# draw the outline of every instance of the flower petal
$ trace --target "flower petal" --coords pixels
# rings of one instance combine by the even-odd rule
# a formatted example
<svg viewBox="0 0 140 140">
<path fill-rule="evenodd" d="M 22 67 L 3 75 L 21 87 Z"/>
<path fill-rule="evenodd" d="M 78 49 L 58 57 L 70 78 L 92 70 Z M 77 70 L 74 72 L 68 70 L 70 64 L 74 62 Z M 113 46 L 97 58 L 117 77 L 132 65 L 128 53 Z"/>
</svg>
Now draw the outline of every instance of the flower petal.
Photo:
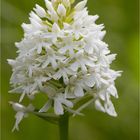
<svg viewBox="0 0 140 140">
<path fill-rule="evenodd" d="M 60 16 L 66 16 L 66 10 L 63 4 L 59 4 L 58 7 L 57 11 Z"/>
<path fill-rule="evenodd" d="M 62 115 L 64 113 L 62 104 L 58 101 L 60 100 L 55 99 L 54 102 L 54 108 L 55 114 L 60 115 Z"/>
<path fill-rule="evenodd" d="M 84 96 L 84 92 L 82 87 L 78 85 L 77 84 L 74 90 L 74 94 L 78 97 L 80 97 Z"/>
</svg>

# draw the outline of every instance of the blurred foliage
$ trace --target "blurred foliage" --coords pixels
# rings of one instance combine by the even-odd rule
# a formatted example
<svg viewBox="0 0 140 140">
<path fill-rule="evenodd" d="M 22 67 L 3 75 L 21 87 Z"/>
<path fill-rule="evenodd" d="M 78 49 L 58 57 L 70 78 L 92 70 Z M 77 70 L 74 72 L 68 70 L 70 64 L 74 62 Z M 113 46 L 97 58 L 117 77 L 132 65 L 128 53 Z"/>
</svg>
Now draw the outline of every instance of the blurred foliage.
<svg viewBox="0 0 140 140">
<path fill-rule="evenodd" d="M 139 128 L 138 124 L 139 120 L 138 107 L 138 89 L 139 85 L 138 80 L 138 47 L 139 43 L 138 30 L 138 0 L 89 0 L 88 2 L 89 14 L 98 14 L 100 18 L 97 23 L 104 23 L 107 34 L 105 40 L 109 45 L 112 52 L 117 53 L 117 58 L 112 67 L 118 70 L 123 70 L 122 77 L 116 81 L 116 85 L 118 89 L 119 96 L 120 96 L 118 100 L 113 100 L 115 106 L 118 113 L 118 117 L 114 118 L 111 117 L 106 114 L 99 112 L 94 109 L 94 105 L 92 105 L 84 111 L 85 115 L 84 117 L 77 116 L 70 119 L 70 140 L 138 140 L 138 132 Z M 42 139 L 54 140 L 58 140 L 58 130 L 57 126 L 48 123 L 32 115 L 31 115 L 26 119 L 24 119 L 20 125 L 20 131 L 12 133 L 11 130 L 13 126 L 14 122 L 14 112 L 7 102 L 10 100 L 17 100 L 19 95 L 8 94 L 9 86 L 9 81 L 11 73 L 11 69 L 6 60 L 8 58 L 15 58 L 16 54 L 16 49 L 13 42 L 20 41 L 23 36 L 23 32 L 20 26 L 22 22 L 28 22 L 28 15 L 36 3 L 37 3 L 43 6 L 45 1 L 41 0 L 2 0 L 2 4 L 1 23 L 1 52 L 2 50 L 1 57 L 2 64 L 1 75 L 1 91 L 2 95 L 1 106 L 2 140 L 28 140 L 30 139 L 35 140 Z M 38 100 L 43 97 L 37 97 L 36 101 Z"/>
</svg>

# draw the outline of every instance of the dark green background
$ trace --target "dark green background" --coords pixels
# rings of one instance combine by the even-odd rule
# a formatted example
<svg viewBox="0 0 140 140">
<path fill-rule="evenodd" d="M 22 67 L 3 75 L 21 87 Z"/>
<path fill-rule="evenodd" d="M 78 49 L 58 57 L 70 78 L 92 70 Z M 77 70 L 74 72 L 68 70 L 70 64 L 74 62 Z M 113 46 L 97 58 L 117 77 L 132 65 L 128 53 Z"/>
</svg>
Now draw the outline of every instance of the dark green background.
<svg viewBox="0 0 140 140">
<path fill-rule="evenodd" d="M 104 40 L 109 44 L 111 51 L 118 54 L 116 59 L 111 67 L 117 70 L 123 70 L 122 76 L 116 81 L 116 85 L 118 89 L 119 96 L 119 100 L 113 100 L 116 110 L 118 114 L 118 117 L 114 118 L 107 115 L 101 112 L 96 111 L 92 105 L 84 111 L 85 115 L 84 117 L 78 116 L 70 119 L 70 140 L 138 140 L 138 118 L 139 120 L 138 111 L 138 58 L 138 0 L 89 0 L 88 2 L 89 14 L 97 14 L 101 17 L 96 23 L 104 23 L 107 34 Z M 14 95 L 8 94 L 9 86 L 9 80 L 11 73 L 11 67 L 7 63 L 6 58 L 15 58 L 16 54 L 16 49 L 13 42 L 19 41 L 23 36 L 23 32 L 20 26 L 22 22 L 28 22 L 28 15 L 36 3 L 40 4 L 45 6 L 43 0 L 2 0 L 2 4 L 1 23 L 2 27 L 1 32 L 1 42 L 2 46 L 1 51 L 2 64 L 1 77 L 1 96 L 2 94 L 1 103 L 1 124 L 2 140 L 58 140 L 58 130 L 57 126 L 48 123 L 32 115 L 22 121 L 20 125 L 20 131 L 18 132 L 11 133 L 11 130 L 15 121 L 14 116 L 15 113 L 9 105 L 8 101 L 18 99 L 18 95 Z M 37 99 L 41 99 L 39 96 Z"/>
</svg>

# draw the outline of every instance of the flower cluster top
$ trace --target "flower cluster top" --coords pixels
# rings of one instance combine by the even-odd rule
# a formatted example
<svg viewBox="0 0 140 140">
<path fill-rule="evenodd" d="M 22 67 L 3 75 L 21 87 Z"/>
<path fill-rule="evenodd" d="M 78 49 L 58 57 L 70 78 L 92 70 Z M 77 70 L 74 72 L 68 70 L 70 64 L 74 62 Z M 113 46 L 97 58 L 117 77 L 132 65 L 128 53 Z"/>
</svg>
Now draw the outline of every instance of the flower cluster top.
<svg viewBox="0 0 140 140">
<path fill-rule="evenodd" d="M 114 80 L 120 75 L 120 71 L 115 71 L 110 68 L 110 65 L 115 58 L 116 54 L 111 54 L 107 44 L 102 41 L 104 36 L 106 32 L 102 31 L 104 27 L 103 24 L 98 25 L 94 22 L 98 19 L 98 15 L 89 15 L 86 7 L 87 0 L 82 1 L 75 5 L 73 4 L 75 0 L 45 0 L 46 8 L 42 8 L 42 7 L 36 4 L 36 6 L 30 14 L 30 24 L 23 23 L 22 27 L 24 31 L 24 37 L 21 42 L 15 44 L 18 49 L 18 57 L 14 60 L 9 59 L 8 61 L 13 69 L 13 73 L 10 81 L 12 85 L 13 89 L 11 92 L 16 93 L 20 93 L 21 95 L 19 102 L 22 102 L 24 96 L 28 96 L 31 100 L 38 93 L 46 95 L 48 99 L 39 111 L 40 112 L 47 112 L 52 106 L 56 115 L 62 115 L 65 109 L 72 111 L 75 101 L 89 95 L 92 97 L 94 103 L 96 108 L 113 116 L 117 115 L 115 111 L 114 107 L 110 99 L 111 95 L 118 99 L 117 91 L 114 84 Z"/>
</svg>

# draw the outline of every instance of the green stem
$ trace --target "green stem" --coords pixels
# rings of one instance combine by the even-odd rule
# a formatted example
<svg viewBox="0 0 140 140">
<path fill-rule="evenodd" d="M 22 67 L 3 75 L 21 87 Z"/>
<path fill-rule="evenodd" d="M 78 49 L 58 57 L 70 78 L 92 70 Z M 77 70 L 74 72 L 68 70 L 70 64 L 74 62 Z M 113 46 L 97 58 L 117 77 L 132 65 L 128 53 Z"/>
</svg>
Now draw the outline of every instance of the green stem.
<svg viewBox="0 0 140 140">
<path fill-rule="evenodd" d="M 68 127 L 69 115 L 66 111 L 64 114 L 65 115 L 61 115 L 59 121 L 59 128 L 60 140 L 68 140 Z"/>
</svg>

